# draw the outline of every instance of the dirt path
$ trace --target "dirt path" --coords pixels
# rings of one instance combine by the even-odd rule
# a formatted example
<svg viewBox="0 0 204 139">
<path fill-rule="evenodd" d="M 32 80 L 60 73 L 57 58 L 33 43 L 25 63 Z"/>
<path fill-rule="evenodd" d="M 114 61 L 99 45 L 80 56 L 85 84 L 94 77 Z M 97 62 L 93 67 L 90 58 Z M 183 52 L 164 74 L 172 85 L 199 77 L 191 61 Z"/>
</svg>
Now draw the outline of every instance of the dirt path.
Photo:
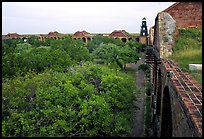
<svg viewBox="0 0 204 139">
<path fill-rule="evenodd" d="M 145 87 L 144 89 L 145 81 L 145 75 L 143 71 L 142 70 L 138 70 L 138 66 L 143 63 L 144 63 L 145 55 L 146 54 L 142 53 L 142 57 L 141 58 L 137 63 L 133 65 L 129 65 L 133 70 L 133 67 L 136 71 L 135 77 L 136 79 L 136 84 L 138 91 L 139 89 L 139 93 L 136 97 L 137 101 L 135 101 L 134 106 L 135 104 L 136 108 L 134 112 L 133 128 L 132 137 L 144 137 L 144 120 L 145 104 L 145 91 L 144 93 Z"/>
</svg>

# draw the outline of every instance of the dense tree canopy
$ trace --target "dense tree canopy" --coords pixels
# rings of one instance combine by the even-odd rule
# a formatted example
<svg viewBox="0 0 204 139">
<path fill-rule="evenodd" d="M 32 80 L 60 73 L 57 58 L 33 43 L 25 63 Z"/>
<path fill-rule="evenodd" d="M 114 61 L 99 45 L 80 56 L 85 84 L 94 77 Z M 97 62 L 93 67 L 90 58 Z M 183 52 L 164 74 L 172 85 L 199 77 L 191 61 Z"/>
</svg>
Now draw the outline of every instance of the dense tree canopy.
<svg viewBox="0 0 204 139">
<path fill-rule="evenodd" d="M 109 43 L 111 44 L 104 44 L 99 47 L 93 51 L 93 55 L 95 59 L 101 59 L 107 64 L 115 64 L 121 68 L 122 69 L 123 69 L 123 65 L 128 63 L 132 63 L 136 62 L 139 58 L 138 53 L 137 53 L 130 47 L 126 45 L 124 46 L 119 46 Z"/>
<path fill-rule="evenodd" d="M 82 136 L 129 136 L 132 128 L 133 101 L 135 97 L 135 82 L 133 77 L 119 69 L 125 64 L 131 62 L 136 62 L 138 59 L 138 52 L 140 49 L 140 44 L 129 42 L 125 43 L 119 40 L 97 36 L 93 41 L 86 44 L 79 40 L 73 40 L 70 36 L 66 36 L 64 40 L 55 40 L 47 39 L 44 41 L 40 41 L 35 37 L 31 37 L 26 43 L 20 40 L 4 40 L 2 43 L 2 70 L 3 74 L 2 87 L 2 136 L 7 137 L 12 137 L 17 136 L 21 137 L 26 136 L 42 137 L 51 136 L 75 137 Z M 95 64 L 99 58 L 103 64 Z"/>
<path fill-rule="evenodd" d="M 97 65 L 90 63 L 86 63 L 81 66 L 72 67 L 67 73 L 62 73 L 54 71 L 53 70 L 44 72 L 40 74 L 28 73 L 26 76 L 17 78 L 3 82 L 2 86 L 3 88 L 2 92 L 3 116 L 2 130 L 3 136 L 124 136 L 130 132 L 131 117 L 132 103 L 134 92 L 134 80 L 129 76 L 124 73 L 119 72 L 104 66 Z"/>
</svg>

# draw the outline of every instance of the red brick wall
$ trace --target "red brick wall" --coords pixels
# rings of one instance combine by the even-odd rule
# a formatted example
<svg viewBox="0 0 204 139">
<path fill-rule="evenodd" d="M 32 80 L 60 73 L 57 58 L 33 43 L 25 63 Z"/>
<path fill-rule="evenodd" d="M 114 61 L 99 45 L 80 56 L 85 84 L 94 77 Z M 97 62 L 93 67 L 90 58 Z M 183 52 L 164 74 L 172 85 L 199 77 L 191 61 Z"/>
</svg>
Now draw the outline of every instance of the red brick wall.
<svg viewBox="0 0 204 139">
<path fill-rule="evenodd" d="M 78 38 L 84 37 L 84 34 L 81 32 L 77 32 L 72 36 Z"/>
<path fill-rule="evenodd" d="M 126 36 L 121 32 L 113 32 L 108 36 L 113 37 L 128 37 Z"/>
<path fill-rule="evenodd" d="M 80 38 L 84 37 L 88 35 L 89 35 L 91 34 L 85 31 L 78 31 L 74 33 L 73 36 L 75 38 Z"/>
<path fill-rule="evenodd" d="M 139 42 L 143 44 L 147 45 L 147 37 L 145 36 L 140 36 L 139 38 Z"/>
<path fill-rule="evenodd" d="M 7 34 L 8 37 L 13 38 L 18 38 L 19 36 L 19 34 L 15 33 L 11 33 Z"/>
<path fill-rule="evenodd" d="M 178 27 L 186 27 L 184 28 L 191 27 L 197 27 L 202 28 L 202 2 L 180 2 L 176 3 L 165 10 L 162 12 L 166 12 L 170 14 L 176 21 Z"/>
</svg>

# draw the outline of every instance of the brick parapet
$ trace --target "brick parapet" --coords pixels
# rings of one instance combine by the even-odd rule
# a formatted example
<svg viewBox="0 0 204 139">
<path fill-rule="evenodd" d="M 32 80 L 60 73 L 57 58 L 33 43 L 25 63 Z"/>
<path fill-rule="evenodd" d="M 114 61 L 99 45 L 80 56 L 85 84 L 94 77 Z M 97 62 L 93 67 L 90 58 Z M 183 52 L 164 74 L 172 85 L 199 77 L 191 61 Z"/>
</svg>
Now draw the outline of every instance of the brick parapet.
<svg viewBox="0 0 204 139">
<path fill-rule="evenodd" d="M 163 67 L 165 71 L 162 72 L 166 72 L 166 75 L 164 76 L 167 76 L 167 74 L 170 74 L 168 85 L 169 86 L 173 86 L 173 89 L 176 95 L 177 95 L 181 106 L 188 119 L 190 120 L 189 124 L 193 130 L 193 133 L 196 134 L 191 136 L 202 136 L 202 85 L 200 84 L 195 80 L 192 77 L 189 73 L 185 72 L 182 71 L 174 61 L 170 60 L 164 60 L 163 58 L 162 63 Z"/>
</svg>

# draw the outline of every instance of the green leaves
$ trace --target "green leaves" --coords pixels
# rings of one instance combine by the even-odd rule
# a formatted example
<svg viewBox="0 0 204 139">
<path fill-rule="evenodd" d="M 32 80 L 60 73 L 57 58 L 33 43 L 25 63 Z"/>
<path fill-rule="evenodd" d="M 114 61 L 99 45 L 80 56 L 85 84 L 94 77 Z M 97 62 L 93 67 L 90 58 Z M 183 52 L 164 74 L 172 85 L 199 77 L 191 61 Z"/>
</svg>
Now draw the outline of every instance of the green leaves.
<svg viewBox="0 0 204 139">
<path fill-rule="evenodd" d="M 105 44 L 95 49 L 92 54 L 95 59 L 102 59 L 107 65 L 111 64 L 115 64 L 122 69 L 124 64 L 129 63 L 135 62 L 139 59 L 138 55 L 135 51 L 131 49 L 131 47 L 124 45 L 126 46 L 118 46 L 114 44 Z"/>
<path fill-rule="evenodd" d="M 129 117 L 131 105 L 131 99 L 128 98 L 133 96 L 133 90 L 134 82 L 131 82 L 130 77 L 127 75 L 101 65 L 96 65 L 88 61 L 81 66 L 72 67 L 75 69 L 75 73 L 62 73 L 50 70 L 51 71 L 46 71 L 40 74 L 33 74 L 23 77 L 18 77 L 12 80 L 8 80 L 2 84 L 3 108 L 3 113 L 7 112 L 8 114 L 4 115 L 3 120 L 3 135 L 6 136 L 81 136 L 79 135 L 88 136 L 111 136 L 127 134 L 126 130 L 130 124 L 127 119 Z M 122 119 L 115 120 L 120 114 Z M 30 106 L 30 110 L 26 111 L 26 107 Z M 29 96 L 29 101 L 25 100 Z M 17 125 L 14 123 L 17 121 Z"/>
<path fill-rule="evenodd" d="M 134 96 L 135 85 L 134 78 L 118 69 L 128 62 L 133 62 L 137 60 L 137 49 L 134 43 L 131 44 L 131 47 L 119 40 L 111 38 L 101 38 L 101 36 L 96 37 L 92 44 L 87 44 L 91 47 L 84 47 L 85 44 L 77 40 L 73 40 L 69 35 L 63 40 L 52 40 L 48 39 L 44 42 L 40 42 L 33 37 L 28 40 L 29 44 L 15 41 L 7 41 L 3 42 L 3 70 L 2 93 L 2 134 L 4 137 L 9 136 L 17 136 L 21 137 L 26 136 L 42 137 L 51 136 L 57 137 L 60 136 L 67 137 L 90 136 L 127 136 L 131 131 L 131 124 L 132 104 Z M 106 64 L 94 64 L 91 58 L 100 59 Z M 92 49 L 91 46 L 98 46 Z M 92 55 L 88 52 L 93 51 Z"/>
</svg>

